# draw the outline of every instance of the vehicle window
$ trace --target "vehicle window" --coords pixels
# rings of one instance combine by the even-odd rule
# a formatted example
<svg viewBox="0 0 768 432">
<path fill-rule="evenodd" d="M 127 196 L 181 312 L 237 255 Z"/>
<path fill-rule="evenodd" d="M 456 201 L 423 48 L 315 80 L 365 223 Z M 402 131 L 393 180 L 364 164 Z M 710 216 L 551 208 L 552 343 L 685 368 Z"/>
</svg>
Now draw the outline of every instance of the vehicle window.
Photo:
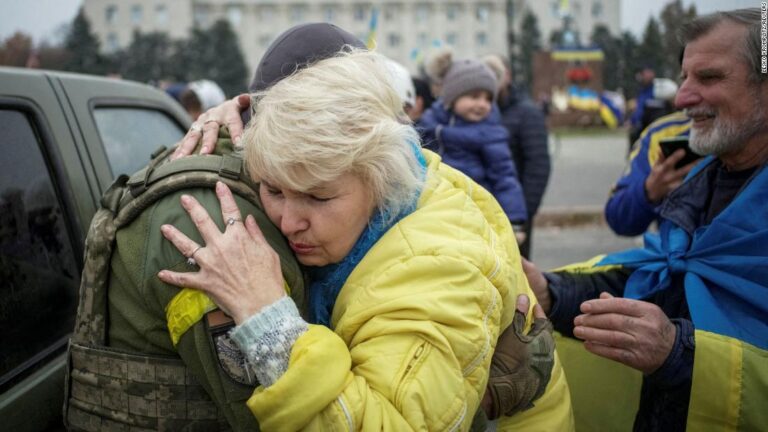
<svg viewBox="0 0 768 432">
<path fill-rule="evenodd" d="M 150 159 L 150 155 L 162 145 L 170 147 L 179 141 L 184 135 L 185 131 L 169 117 L 157 110 L 140 108 L 111 108 L 102 107 L 95 109 L 94 114 L 98 130 L 105 148 L 112 172 L 116 176 L 122 174 L 131 174 L 144 167 Z"/>
<path fill-rule="evenodd" d="M 79 276 L 67 225 L 36 135 L 26 115 L 18 111 L 0 108 L 0 131 L 2 131 L 0 167 L 0 327 L 3 341 L 0 350 L 0 386 L 34 363 L 35 358 L 50 350 L 63 345 L 74 324 Z"/>
</svg>

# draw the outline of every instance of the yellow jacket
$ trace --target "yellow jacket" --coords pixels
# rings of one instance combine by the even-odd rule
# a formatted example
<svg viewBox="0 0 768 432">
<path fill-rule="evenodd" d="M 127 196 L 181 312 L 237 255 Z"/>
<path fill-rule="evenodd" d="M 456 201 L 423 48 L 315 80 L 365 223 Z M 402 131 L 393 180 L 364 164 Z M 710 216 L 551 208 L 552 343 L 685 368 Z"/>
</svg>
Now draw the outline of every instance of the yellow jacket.
<svg viewBox="0 0 768 432">
<path fill-rule="evenodd" d="M 264 430 L 468 430 L 486 387 L 490 362 L 500 329 L 510 324 L 518 294 L 531 292 L 523 275 L 514 235 L 504 213 L 493 197 L 463 174 L 441 163 L 437 155 L 424 151 L 428 164 L 427 180 L 416 210 L 384 234 L 351 274 L 338 296 L 332 315 L 332 329 L 314 325 L 293 345 L 288 371 L 269 388 L 258 387 L 247 403 Z M 535 407 L 519 417 L 534 430 L 560 430 L 573 428 L 567 386 L 558 363 L 549 390 Z"/>
</svg>

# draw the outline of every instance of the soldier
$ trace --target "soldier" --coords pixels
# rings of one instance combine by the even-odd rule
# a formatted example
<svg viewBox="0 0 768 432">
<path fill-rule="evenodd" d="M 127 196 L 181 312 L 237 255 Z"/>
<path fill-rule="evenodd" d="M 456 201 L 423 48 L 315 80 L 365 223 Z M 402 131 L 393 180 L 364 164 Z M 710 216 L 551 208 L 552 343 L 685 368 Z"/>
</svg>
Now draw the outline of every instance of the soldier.
<svg viewBox="0 0 768 432">
<path fill-rule="evenodd" d="M 162 269 L 194 272 L 197 268 L 193 253 L 184 257 L 161 235 L 160 224 L 171 223 L 202 244 L 192 222 L 178 203 L 183 194 L 194 196 L 211 214 L 220 213 L 213 186 L 218 179 L 241 191 L 235 195 L 244 215 L 251 213 L 280 257 L 286 289 L 301 308 L 304 292 L 304 280 L 300 268 L 279 231 L 267 219 L 232 143 L 225 131 L 218 141 L 213 154 L 170 161 L 170 151 L 156 157 L 149 167 L 130 178 L 121 177 L 102 200 L 104 207 L 94 219 L 90 228 L 76 328 L 71 344 L 65 421 L 72 430 L 123 430 L 126 426 L 158 430 L 258 430 L 258 423 L 244 403 L 259 383 L 244 365 L 244 358 L 227 335 L 234 322 L 216 307 L 207 296 L 196 290 L 176 288 L 160 281 L 155 275 Z M 275 41 L 257 69 L 251 91 L 266 87 L 311 61 L 332 55 L 348 45 L 362 47 L 362 42 L 332 24 L 301 26 L 302 50 L 277 50 L 285 41 L 297 43 L 291 29 Z M 217 223 L 222 232 L 227 225 L 220 217 Z M 200 131 L 200 123 L 194 123 L 191 130 Z"/>
</svg>

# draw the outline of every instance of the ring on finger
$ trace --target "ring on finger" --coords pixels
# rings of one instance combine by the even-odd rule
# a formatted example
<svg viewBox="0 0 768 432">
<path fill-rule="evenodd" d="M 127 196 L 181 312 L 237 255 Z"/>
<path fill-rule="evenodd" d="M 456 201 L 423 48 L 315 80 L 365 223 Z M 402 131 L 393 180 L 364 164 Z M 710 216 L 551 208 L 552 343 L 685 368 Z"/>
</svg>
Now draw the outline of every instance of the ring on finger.
<svg viewBox="0 0 768 432">
<path fill-rule="evenodd" d="M 202 131 L 202 125 L 196 122 L 194 122 L 190 127 L 189 131 L 192 132 L 198 133 Z"/>
<path fill-rule="evenodd" d="M 231 226 L 233 225 L 237 222 L 242 222 L 242 220 L 240 218 L 230 217 L 226 220 L 226 224 L 229 226 Z"/>
<path fill-rule="evenodd" d="M 204 120 L 203 125 L 209 124 L 207 123 L 212 123 L 212 122 L 217 124 L 218 126 L 219 122 L 217 120 L 213 119 L 210 119 L 205 121 Z"/>
<path fill-rule="evenodd" d="M 199 245 L 198 245 L 191 254 L 187 257 L 187 261 L 186 262 L 188 266 L 192 267 L 197 266 L 197 263 L 194 257 L 195 253 L 196 253 L 203 247 Z"/>
</svg>

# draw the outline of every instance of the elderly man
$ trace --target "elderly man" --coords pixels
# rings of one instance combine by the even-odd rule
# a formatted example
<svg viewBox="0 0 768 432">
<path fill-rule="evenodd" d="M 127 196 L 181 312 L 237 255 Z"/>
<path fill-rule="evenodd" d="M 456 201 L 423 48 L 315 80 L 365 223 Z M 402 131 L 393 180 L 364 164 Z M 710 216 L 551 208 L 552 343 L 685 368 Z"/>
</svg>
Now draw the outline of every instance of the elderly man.
<svg viewBox="0 0 768 432">
<path fill-rule="evenodd" d="M 690 139 L 693 150 L 709 156 L 693 170 L 684 183 L 667 196 L 659 212 L 662 219 L 659 236 L 646 235 L 646 247 L 597 258 L 590 263 L 543 275 L 530 266 L 526 270 L 533 287 L 558 330 L 584 340 L 584 348 L 594 354 L 619 362 L 643 373 L 639 407 L 634 424 L 635 430 L 691 430 L 736 428 L 755 431 L 767 425 L 764 403 L 768 396 L 768 252 L 768 174 L 768 118 L 764 107 L 768 100 L 768 76 L 760 71 L 760 12 L 757 8 L 717 13 L 696 19 L 681 30 L 685 49 L 682 65 L 682 83 L 675 102 L 692 120 Z"/>
</svg>

